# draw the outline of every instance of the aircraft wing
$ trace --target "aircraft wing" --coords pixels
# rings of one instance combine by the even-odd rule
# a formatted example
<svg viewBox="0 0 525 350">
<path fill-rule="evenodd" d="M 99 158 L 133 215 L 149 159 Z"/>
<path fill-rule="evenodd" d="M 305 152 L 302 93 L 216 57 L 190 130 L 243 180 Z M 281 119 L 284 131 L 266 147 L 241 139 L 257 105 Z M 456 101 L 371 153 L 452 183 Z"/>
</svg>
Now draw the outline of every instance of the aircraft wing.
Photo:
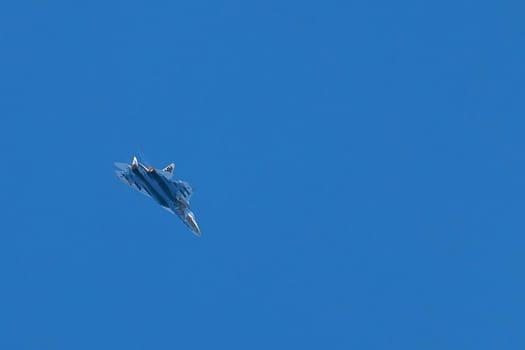
<svg viewBox="0 0 525 350">
<path fill-rule="evenodd" d="M 116 170 L 115 172 L 117 176 L 122 182 L 136 190 L 145 195 L 149 197 L 151 197 L 151 196 L 148 191 L 144 188 L 139 186 L 135 183 L 129 180 L 126 177 L 122 171 Z"/>
<path fill-rule="evenodd" d="M 144 188 L 138 188 L 137 186 L 129 185 L 141 193 L 148 197 L 152 197 L 151 196 Z"/>
<path fill-rule="evenodd" d="M 116 162 L 113 164 L 119 169 L 125 171 L 129 169 L 130 168 L 129 164 Z"/>
</svg>

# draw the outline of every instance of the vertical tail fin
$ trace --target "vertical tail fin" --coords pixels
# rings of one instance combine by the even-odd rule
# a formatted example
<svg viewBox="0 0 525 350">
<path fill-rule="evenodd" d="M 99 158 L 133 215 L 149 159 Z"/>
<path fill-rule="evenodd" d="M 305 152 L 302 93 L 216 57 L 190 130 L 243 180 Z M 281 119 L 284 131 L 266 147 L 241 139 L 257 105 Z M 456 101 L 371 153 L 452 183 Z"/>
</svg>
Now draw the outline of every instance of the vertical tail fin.
<svg viewBox="0 0 525 350">
<path fill-rule="evenodd" d="M 171 163 L 163 169 L 162 170 L 167 177 L 170 178 L 172 177 L 174 172 L 175 166 L 175 164 L 173 163 Z"/>
</svg>

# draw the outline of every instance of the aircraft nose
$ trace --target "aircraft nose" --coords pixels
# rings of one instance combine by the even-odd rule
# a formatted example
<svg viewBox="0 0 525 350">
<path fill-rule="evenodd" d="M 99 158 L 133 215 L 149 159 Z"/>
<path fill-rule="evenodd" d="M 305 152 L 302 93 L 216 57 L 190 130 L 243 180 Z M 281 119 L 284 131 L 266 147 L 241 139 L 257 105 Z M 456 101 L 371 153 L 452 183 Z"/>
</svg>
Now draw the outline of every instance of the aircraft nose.
<svg viewBox="0 0 525 350">
<path fill-rule="evenodd" d="M 199 227 L 196 221 L 192 212 L 188 212 L 186 215 L 186 219 L 193 231 L 197 236 L 201 236 L 201 232 Z"/>
</svg>

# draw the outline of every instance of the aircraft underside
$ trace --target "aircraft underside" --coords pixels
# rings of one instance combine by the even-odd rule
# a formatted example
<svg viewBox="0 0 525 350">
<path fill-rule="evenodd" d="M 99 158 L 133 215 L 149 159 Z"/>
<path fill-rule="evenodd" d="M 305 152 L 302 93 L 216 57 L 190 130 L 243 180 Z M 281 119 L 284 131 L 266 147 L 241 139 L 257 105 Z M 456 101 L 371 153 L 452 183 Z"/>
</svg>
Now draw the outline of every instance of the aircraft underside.
<svg viewBox="0 0 525 350">
<path fill-rule="evenodd" d="M 193 213 L 190 209 L 189 200 L 192 193 L 191 188 L 186 182 L 178 180 L 171 180 L 171 175 L 173 174 L 174 164 L 172 163 L 162 170 L 158 170 L 152 167 L 147 167 L 142 164 L 140 164 L 135 156 L 131 165 L 123 163 L 115 163 L 118 169 L 116 173 L 119 179 L 131 187 L 147 196 L 152 198 L 165 209 L 178 216 L 196 235 L 200 236 L 201 233 Z"/>
</svg>

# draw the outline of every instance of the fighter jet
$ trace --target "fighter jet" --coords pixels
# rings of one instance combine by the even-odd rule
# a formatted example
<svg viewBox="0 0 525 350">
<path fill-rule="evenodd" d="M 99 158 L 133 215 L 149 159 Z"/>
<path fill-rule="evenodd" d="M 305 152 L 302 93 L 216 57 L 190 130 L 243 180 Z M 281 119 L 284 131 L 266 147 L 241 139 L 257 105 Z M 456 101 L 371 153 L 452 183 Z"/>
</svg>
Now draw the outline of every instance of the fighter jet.
<svg viewBox="0 0 525 350">
<path fill-rule="evenodd" d="M 173 162 L 161 170 L 155 168 L 151 166 L 145 166 L 138 161 L 137 157 L 133 157 L 132 164 L 120 163 L 114 163 L 118 170 L 115 170 L 117 177 L 126 184 L 145 195 L 152 198 L 162 206 L 163 208 L 176 215 L 190 228 L 195 235 L 200 236 L 201 232 L 197 223 L 194 215 L 190 208 L 189 200 L 192 194 L 192 187 L 187 183 L 180 180 L 172 180 L 175 167 Z"/>
</svg>

